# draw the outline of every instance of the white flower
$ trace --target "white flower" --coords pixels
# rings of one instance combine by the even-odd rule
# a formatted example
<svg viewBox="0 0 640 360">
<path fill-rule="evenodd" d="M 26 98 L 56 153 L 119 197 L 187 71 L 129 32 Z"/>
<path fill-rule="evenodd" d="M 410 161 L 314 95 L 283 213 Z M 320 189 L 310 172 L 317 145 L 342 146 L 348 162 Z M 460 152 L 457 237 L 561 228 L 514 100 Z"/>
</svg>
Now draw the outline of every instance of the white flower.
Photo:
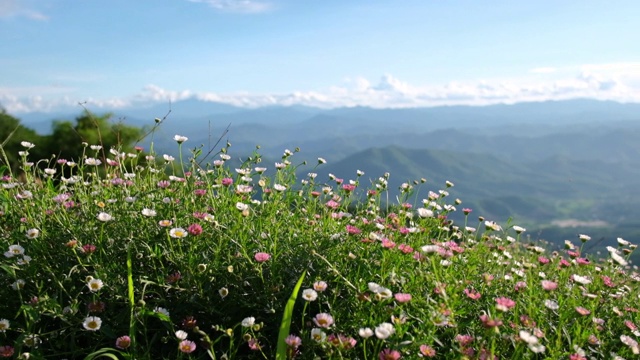
<svg viewBox="0 0 640 360">
<path fill-rule="evenodd" d="M 180 340 L 184 340 L 187 339 L 188 335 L 188 333 L 182 330 L 178 330 L 175 332 L 175 336 Z"/>
<path fill-rule="evenodd" d="M 26 237 L 30 239 L 34 239 L 38 237 L 40 233 L 41 232 L 37 229 L 33 228 L 26 231 Z"/>
<path fill-rule="evenodd" d="M 377 338 L 382 339 L 386 339 L 388 338 L 395 333 L 395 329 L 393 325 L 390 323 L 384 322 L 375 328 L 375 334 Z"/>
<path fill-rule="evenodd" d="M 228 295 L 229 291 L 226 287 L 223 287 L 219 289 L 218 292 L 222 299 L 223 299 Z"/>
<path fill-rule="evenodd" d="M 319 328 L 313 328 L 310 334 L 311 338 L 317 342 L 321 342 L 325 340 L 326 338 L 326 334 Z"/>
<path fill-rule="evenodd" d="M 91 292 L 96 292 L 100 290 L 103 286 L 104 285 L 101 279 L 91 279 L 87 284 Z"/>
<path fill-rule="evenodd" d="M 518 226 L 513 226 L 513 230 L 517 233 L 519 234 L 525 232 L 526 230 L 525 228 Z"/>
<path fill-rule="evenodd" d="M 541 353 L 545 352 L 546 349 L 545 346 L 544 346 L 540 344 L 528 344 L 529 349 L 533 352 L 536 353 Z"/>
<path fill-rule="evenodd" d="M 174 157 L 167 154 L 164 154 L 163 157 L 165 161 L 170 162 L 174 161 L 175 159 Z"/>
<path fill-rule="evenodd" d="M 102 164 L 101 160 L 93 158 L 86 158 L 84 162 L 85 165 L 94 166 L 98 166 Z"/>
<path fill-rule="evenodd" d="M 305 289 L 302 294 L 302 298 L 306 300 L 307 301 L 315 301 L 317 298 L 318 297 L 318 293 L 313 289 Z"/>
<path fill-rule="evenodd" d="M 250 206 L 241 202 L 237 202 L 236 204 L 236 208 L 240 211 L 244 211 L 248 209 L 249 207 Z"/>
<path fill-rule="evenodd" d="M 575 274 L 573 274 L 573 279 L 574 281 L 583 285 L 587 285 L 591 283 L 593 281 L 588 278 L 589 277 L 585 277 Z"/>
<path fill-rule="evenodd" d="M 419 208 L 418 207 L 417 212 L 420 218 L 430 218 L 434 217 L 434 212 L 431 210 L 424 208 Z"/>
<path fill-rule="evenodd" d="M 321 164 L 326 164 L 326 160 L 324 158 L 320 157 L 318 157 L 318 163 Z"/>
<path fill-rule="evenodd" d="M 502 227 L 498 224 L 492 221 L 485 221 L 485 227 L 487 230 L 500 231 L 502 230 Z"/>
<path fill-rule="evenodd" d="M 27 255 L 23 255 L 23 257 L 17 260 L 16 263 L 19 265 L 25 265 L 29 263 L 32 259 L 31 257 Z"/>
<path fill-rule="evenodd" d="M 24 147 L 30 149 L 36 146 L 32 143 L 26 141 L 22 141 L 21 144 Z"/>
<path fill-rule="evenodd" d="M 174 139 L 178 144 L 180 144 L 188 140 L 188 138 L 186 136 L 176 135 L 175 134 Z"/>
<path fill-rule="evenodd" d="M 8 251 L 4 253 L 5 257 L 10 258 L 14 256 L 23 255 L 25 250 L 24 249 L 22 246 L 18 245 L 10 245 Z"/>
<path fill-rule="evenodd" d="M 0 333 L 3 333 L 10 328 L 10 324 L 9 320 L 5 319 L 0 319 Z"/>
<path fill-rule="evenodd" d="M 54 168 L 45 168 L 44 170 L 45 174 L 49 175 L 53 175 L 58 171 Z"/>
<path fill-rule="evenodd" d="M 560 307 L 559 306 L 557 302 L 553 300 L 548 300 L 548 299 L 544 301 L 545 308 L 546 307 L 551 310 L 556 310 Z"/>
<path fill-rule="evenodd" d="M 286 186 L 279 184 L 274 184 L 273 187 L 276 191 L 281 191 L 279 192 L 286 190 L 287 188 Z"/>
<path fill-rule="evenodd" d="M 520 330 L 519 333 L 519 337 L 528 344 L 537 344 L 539 341 L 539 339 L 535 336 L 528 332 L 524 330 Z"/>
<path fill-rule="evenodd" d="M 255 326 L 255 318 L 253 317 L 247 317 L 242 320 L 241 325 L 244 327 L 252 327 L 254 324 Z"/>
<path fill-rule="evenodd" d="M 368 328 L 360 328 L 358 332 L 360 337 L 364 338 L 368 338 L 372 336 L 373 336 L 374 333 L 373 330 L 367 327 Z"/>
<path fill-rule="evenodd" d="M 172 228 L 169 233 L 169 235 L 173 238 L 183 238 L 187 236 L 188 234 L 186 230 L 182 228 Z"/>
<path fill-rule="evenodd" d="M 98 220 L 104 222 L 105 222 L 113 220 L 113 217 L 109 214 L 105 212 L 100 212 L 97 216 Z"/>
<path fill-rule="evenodd" d="M 628 263 L 623 257 L 616 252 L 611 252 L 610 254 L 612 259 L 617 263 L 622 266 L 626 266 Z"/>
<path fill-rule="evenodd" d="M 152 217 L 156 215 L 156 211 L 152 209 L 146 208 L 145 208 L 141 211 L 142 215 L 149 217 Z"/>
<path fill-rule="evenodd" d="M 590 236 L 583 234 L 579 234 L 579 239 L 583 242 L 589 241 L 591 238 Z"/>
<path fill-rule="evenodd" d="M 20 289 L 24 288 L 25 284 L 26 284 L 25 280 L 21 279 L 17 279 L 14 283 L 11 284 L 12 289 L 16 290 L 20 290 Z"/>
<path fill-rule="evenodd" d="M 102 321 L 99 317 L 94 316 L 90 316 L 84 319 L 83 324 L 82 324 L 85 329 L 91 331 L 96 331 L 100 329 Z"/>
<path fill-rule="evenodd" d="M 619 238 L 618 236 L 617 241 L 620 246 L 627 246 L 631 244 L 630 242 L 620 237 Z"/>
<path fill-rule="evenodd" d="M 97 151 L 103 148 L 102 147 L 101 145 L 91 145 L 90 148 L 95 151 Z"/>
<path fill-rule="evenodd" d="M 168 317 L 170 316 L 170 314 L 168 310 L 162 307 L 155 307 L 153 311 L 156 313 L 162 314 Z"/>
</svg>

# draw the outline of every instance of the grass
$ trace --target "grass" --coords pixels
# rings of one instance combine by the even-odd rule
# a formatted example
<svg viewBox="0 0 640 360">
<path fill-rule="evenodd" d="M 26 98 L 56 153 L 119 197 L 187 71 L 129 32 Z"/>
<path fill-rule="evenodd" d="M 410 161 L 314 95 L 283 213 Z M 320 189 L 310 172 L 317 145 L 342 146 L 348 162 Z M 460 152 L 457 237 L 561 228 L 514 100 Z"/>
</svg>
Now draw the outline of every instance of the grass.
<svg viewBox="0 0 640 360">
<path fill-rule="evenodd" d="M 355 168 L 352 179 L 317 179 L 313 172 L 325 162 L 319 158 L 305 179 L 296 179 L 296 153 L 286 150 L 278 164 L 262 164 L 258 153 L 253 154 L 237 169 L 226 166 L 232 148 L 224 147 L 213 162 L 201 167 L 197 159 L 177 159 L 140 151 L 128 154 L 112 148 L 103 159 L 99 147 L 87 145 L 85 156 L 76 163 L 56 158 L 32 164 L 27 152 L 32 144 L 26 143 L 21 165 L 25 172 L 24 182 L 6 171 L 0 183 L 0 245 L 6 252 L 0 263 L 0 357 L 28 359 L 274 359 L 415 359 L 421 357 L 441 359 L 540 359 L 631 358 L 638 355 L 638 273 L 626 262 L 635 246 L 620 238 L 620 246 L 601 259 L 581 257 L 581 246 L 590 240 L 586 235 L 567 243 L 566 251 L 549 253 L 542 244 L 525 242 L 522 228 L 477 217 L 449 194 L 454 191 L 453 183 L 431 184 L 420 180 L 404 184 L 396 205 L 388 202 L 387 174 L 373 174 L 371 183 Z M 453 212 L 464 212 L 464 223 L 454 224 L 446 217 Z M 367 201 L 353 202 L 359 192 L 366 192 Z M 179 148 L 188 139 L 176 137 Z"/>
</svg>

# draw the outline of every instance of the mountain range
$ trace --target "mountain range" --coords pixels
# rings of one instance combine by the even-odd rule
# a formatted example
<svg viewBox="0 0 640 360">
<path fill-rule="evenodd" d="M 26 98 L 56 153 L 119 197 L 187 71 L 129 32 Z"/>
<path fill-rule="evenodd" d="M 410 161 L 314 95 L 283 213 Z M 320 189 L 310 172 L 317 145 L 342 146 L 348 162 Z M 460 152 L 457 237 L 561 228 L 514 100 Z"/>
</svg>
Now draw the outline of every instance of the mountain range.
<svg viewBox="0 0 640 360">
<path fill-rule="evenodd" d="M 319 181 L 328 181 L 328 173 L 347 179 L 354 178 L 358 168 L 367 174 L 361 180 L 363 187 L 386 172 L 390 172 L 390 187 L 395 195 L 402 182 L 426 178 L 416 201 L 426 197 L 427 191 L 442 189 L 446 180 L 456 183 L 450 192 L 461 199 L 464 207 L 474 207 L 474 214 L 501 221 L 512 218 L 543 230 L 566 219 L 563 224 L 597 224 L 610 230 L 609 238 L 621 228 L 630 236 L 640 232 L 633 224 L 640 224 L 636 217 L 640 202 L 640 104 L 583 99 L 484 106 L 447 106 L 428 108 L 382 109 L 363 107 L 323 109 L 300 106 L 247 109 L 193 99 L 172 103 L 112 110 L 114 120 L 141 127 L 152 127 L 155 118 L 165 118 L 152 138 L 157 152 L 173 154 L 178 150 L 172 135 L 179 134 L 190 138 L 184 146 L 195 147 L 202 146 L 206 154 L 219 139 L 232 144 L 228 152 L 237 159 L 251 154 L 258 145 L 268 167 L 280 158 L 285 149 L 301 148 L 295 159 L 314 165 L 320 156 L 329 162 L 317 168 Z M 48 133 L 52 119 L 72 119 L 78 114 L 66 113 L 21 115 L 22 123 L 41 133 Z M 305 177 L 310 167 L 300 169 L 300 176 Z M 142 144 L 149 147 L 149 138 Z"/>
</svg>

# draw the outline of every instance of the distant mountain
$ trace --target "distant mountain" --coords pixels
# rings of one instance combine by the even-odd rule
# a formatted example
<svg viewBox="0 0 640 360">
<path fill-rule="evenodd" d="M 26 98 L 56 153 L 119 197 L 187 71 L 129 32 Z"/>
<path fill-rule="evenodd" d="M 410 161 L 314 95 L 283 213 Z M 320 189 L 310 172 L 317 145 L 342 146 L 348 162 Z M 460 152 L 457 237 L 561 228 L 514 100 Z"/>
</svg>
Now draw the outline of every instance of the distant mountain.
<svg viewBox="0 0 640 360">
<path fill-rule="evenodd" d="M 390 173 L 389 188 L 394 197 L 401 183 L 426 178 L 428 183 L 415 186 L 420 188 L 419 200 L 426 197 L 428 190 L 436 191 L 444 188 L 447 180 L 454 182 L 455 187 L 450 190 L 452 196 L 461 198 L 465 205 L 481 210 L 476 214 L 504 221 L 511 216 L 531 221 L 546 222 L 556 219 L 559 213 L 557 207 L 569 202 L 582 203 L 583 207 L 577 207 L 573 218 L 614 220 L 616 211 L 603 206 L 614 198 L 626 198 L 631 195 L 627 191 L 640 184 L 640 167 L 615 165 L 600 160 L 586 161 L 576 161 L 559 156 L 528 163 L 517 163 L 504 160 L 490 154 L 484 154 L 425 149 L 410 149 L 391 146 L 383 148 L 372 148 L 349 156 L 340 161 L 320 167 L 318 181 L 328 181 L 329 172 L 347 181 L 356 178 L 355 170 L 366 172 L 361 181 L 364 188 L 386 172 Z M 632 194 L 639 194 L 639 190 L 634 190 Z"/>
</svg>

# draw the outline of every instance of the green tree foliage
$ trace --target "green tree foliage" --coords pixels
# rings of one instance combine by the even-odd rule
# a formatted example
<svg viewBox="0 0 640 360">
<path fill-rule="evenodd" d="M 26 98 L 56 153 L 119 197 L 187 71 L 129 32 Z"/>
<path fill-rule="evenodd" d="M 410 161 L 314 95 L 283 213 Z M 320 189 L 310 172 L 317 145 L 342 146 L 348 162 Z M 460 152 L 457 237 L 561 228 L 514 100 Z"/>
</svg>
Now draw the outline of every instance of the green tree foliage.
<svg viewBox="0 0 640 360">
<path fill-rule="evenodd" d="M 52 134 L 47 137 L 47 146 L 57 158 L 69 160 L 79 161 L 85 150 L 85 146 L 83 143 L 90 145 L 101 145 L 104 151 L 108 151 L 112 148 L 116 148 L 120 151 L 131 151 L 136 141 L 138 141 L 143 133 L 142 129 L 126 125 L 120 122 L 112 122 L 112 114 L 95 115 L 88 111 L 85 111 L 75 119 L 75 125 L 69 121 L 54 121 Z"/>
<path fill-rule="evenodd" d="M 51 135 L 40 136 L 33 130 L 22 125 L 19 119 L 8 114 L 4 109 L 0 108 L 0 168 L 7 166 L 15 176 L 19 175 L 21 163 L 19 152 L 27 150 L 20 142 L 26 141 L 37 145 L 29 151 L 29 161 L 38 162 L 43 159 L 64 159 L 72 161 L 80 161 L 86 150 L 86 145 L 101 145 L 103 161 L 106 153 L 113 147 L 122 152 L 131 152 L 136 142 L 140 140 L 143 135 L 143 129 L 112 121 L 112 114 L 95 115 L 86 110 L 73 121 L 59 120 L 53 122 Z M 44 162 L 39 165 L 44 166 Z"/>
<path fill-rule="evenodd" d="M 39 144 L 43 142 L 43 138 L 33 130 L 22 125 L 18 119 L 8 114 L 5 109 L 0 108 L 0 167 L 5 166 L 11 169 L 12 173 L 17 173 L 20 165 L 20 157 L 18 153 L 27 149 L 20 144 L 25 141 L 35 144 Z M 36 147 L 28 151 L 33 156 L 39 158 L 46 156 L 46 150 L 40 147 Z"/>
</svg>

